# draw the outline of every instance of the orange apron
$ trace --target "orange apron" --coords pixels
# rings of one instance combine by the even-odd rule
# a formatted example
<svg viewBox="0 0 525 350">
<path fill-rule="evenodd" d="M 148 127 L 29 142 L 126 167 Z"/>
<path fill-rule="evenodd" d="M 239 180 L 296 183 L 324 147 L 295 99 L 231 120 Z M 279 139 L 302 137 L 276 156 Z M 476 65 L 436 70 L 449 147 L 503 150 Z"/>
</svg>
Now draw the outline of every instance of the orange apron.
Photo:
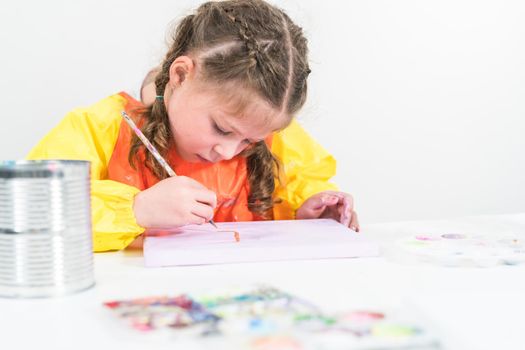
<svg viewBox="0 0 525 350">
<path fill-rule="evenodd" d="M 248 203 L 249 185 L 247 177 L 246 158 L 239 156 L 229 160 L 211 164 L 205 163 L 191 163 L 183 160 L 173 148 L 166 159 L 177 175 L 190 177 L 217 194 L 217 205 L 213 219 L 218 222 L 231 221 L 247 221 L 262 220 L 262 218 L 249 211 L 247 204 Z M 136 170 L 132 168 L 128 161 L 130 143 L 133 132 L 126 122 L 122 120 L 116 144 L 108 165 L 108 179 L 127 184 L 142 190 L 148 189 L 160 181 L 144 164 L 144 149 L 139 150 L 136 165 Z M 125 111 L 135 120 L 139 119 L 135 111 L 145 106 L 122 91 L 120 95 L 126 99 Z M 270 137 L 267 143 L 272 141 Z"/>
</svg>

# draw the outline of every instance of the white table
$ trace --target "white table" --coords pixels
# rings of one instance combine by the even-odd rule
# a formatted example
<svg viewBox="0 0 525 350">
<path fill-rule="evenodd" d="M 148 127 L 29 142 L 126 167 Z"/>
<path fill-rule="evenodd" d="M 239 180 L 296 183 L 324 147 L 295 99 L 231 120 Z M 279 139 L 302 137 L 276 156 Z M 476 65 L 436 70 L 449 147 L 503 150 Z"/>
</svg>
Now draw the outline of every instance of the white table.
<svg viewBox="0 0 525 350">
<path fill-rule="evenodd" d="M 224 286 L 265 283 L 313 301 L 328 311 L 345 310 L 367 306 L 391 306 L 401 304 L 419 309 L 436 328 L 445 348 L 451 350 L 497 350 L 525 349 L 525 265 L 484 268 L 448 268 L 424 265 L 409 265 L 392 262 L 384 257 L 360 259 L 344 259 L 317 261 L 303 261 L 148 269 L 144 268 L 141 253 L 121 252 L 97 254 L 95 258 L 96 286 L 92 289 L 72 296 L 50 299 L 18 300 L 0 298 L 0 349 L 124 349 L 128 350 L 149 348 L 162 349 L 190 348 L 177 346 L 169 342 L 151 344 L 138 333 L 131 332 L 101 306 L 104 301 L 156 295 L 174 295 Z M 525 214 L 474 217 L 443 221 L 425 222 L 405 222 L 365 225 L 362 233 L 379 241 L 387 249 L 397 238 L 421 232 L 473 232 L 495 235 L 510 233 L 525 233 Z M 191 347 L 199 350 L 203 345 L 196 342 Z"/>
</svg>

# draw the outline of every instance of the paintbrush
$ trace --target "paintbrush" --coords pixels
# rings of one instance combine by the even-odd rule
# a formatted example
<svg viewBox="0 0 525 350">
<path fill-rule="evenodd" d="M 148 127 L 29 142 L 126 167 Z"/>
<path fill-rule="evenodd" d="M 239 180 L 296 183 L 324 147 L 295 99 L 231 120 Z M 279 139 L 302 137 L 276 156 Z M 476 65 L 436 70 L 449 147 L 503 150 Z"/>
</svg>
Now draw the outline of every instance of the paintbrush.
<svg viewBox="0 0 525 350">
<path fill-rule="evenodd" d="M 170 177 L 178 176 L 174 171 L 160 154 L 157 150 L 149 141 L 125 111 L 121 111 L 122 116 L 135 133 L 136 134 L 159 163 L 166 171 Z M 209 222 L 211 224 L 216 228 L 218 228 L 212 219 L 210 219 Z"/>
</svg>

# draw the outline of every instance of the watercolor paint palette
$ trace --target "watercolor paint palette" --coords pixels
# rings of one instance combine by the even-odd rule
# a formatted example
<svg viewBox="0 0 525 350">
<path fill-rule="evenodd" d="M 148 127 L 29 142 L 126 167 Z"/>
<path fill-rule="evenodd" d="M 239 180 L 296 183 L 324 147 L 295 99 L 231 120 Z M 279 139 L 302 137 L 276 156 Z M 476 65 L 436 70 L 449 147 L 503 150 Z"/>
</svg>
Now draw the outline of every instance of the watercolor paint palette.
<svg viewBox="0 0 525 350">
<path fill-rule="evenodd" d="M 525 262 L 525 238 L 517 235 L 511 236 L 491 237 L 480 235 L 471 235 L 459 233 L 446 233 L 444 234 L 421 234 L 399 240 L 395 248 L 395 257 L 404 261 L 421 262 L 453 267 L 487 267 L 501 265 L 516 265 Z"/>
<path fill-rule="evenodd" d="M 143 333 L 170 332 L 177 335 L 170 338 L 179 340 L 183 338 L 202 341 L 217 349 L 226 348 L 267 350 L 272 349 L 286 350 L 291 349 L 403 349 L 408 347 L 422 349 L 439 349 L 439 343 L 415 317 L 408 317 L 407 312 L 385 312 L 374 310 L 355 310 L 334 315 L 324 313 L 312 303 L 268 286 L 259 286 L 251 288 L 204 295 L 168 297 L 158 297 L 108 302 L 104 305 L 114 311 L 118 317 L 125 319 L 131 327 Z"/>
</svg>

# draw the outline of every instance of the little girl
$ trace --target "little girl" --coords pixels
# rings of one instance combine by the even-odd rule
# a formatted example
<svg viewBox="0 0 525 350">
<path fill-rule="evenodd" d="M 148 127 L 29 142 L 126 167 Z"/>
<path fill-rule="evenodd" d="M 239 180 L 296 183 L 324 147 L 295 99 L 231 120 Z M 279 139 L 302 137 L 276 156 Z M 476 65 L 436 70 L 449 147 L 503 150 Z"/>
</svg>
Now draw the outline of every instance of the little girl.
<svg viewBox="0 0 525 350">
<path fill-rule="evenodd" d="M 232 0 L 204 3 L 194 13 L 182 19 L 175 32 L 172 44 L 154 79 L 155 96 L 150 103 L 143 104 L 123 92 L 109 97 L 88 108 L 74 110 L 30 152 L 28 159 L 79 159 L 91 161 L 93 226 L 95 251 L 124 249 L 148 228 L 203 224 L 211 219 L 218 221 L 237 221 L 295 219 L 333 218 L 356 231 L 359 227 L 351 195 L 337 191 L 337 187 L 327 181 L 335 174 L 335 161 L 323 148 L 313 141 L 293 119 L 305 102 L 309 69 L 307 57 L 307 42 L 301 30 L 284 12 L 261 0 Z M 145 135 L 178 175 L 171 178 L 121 117 L 122 110 L 129 114 Z"/>
</svg>

